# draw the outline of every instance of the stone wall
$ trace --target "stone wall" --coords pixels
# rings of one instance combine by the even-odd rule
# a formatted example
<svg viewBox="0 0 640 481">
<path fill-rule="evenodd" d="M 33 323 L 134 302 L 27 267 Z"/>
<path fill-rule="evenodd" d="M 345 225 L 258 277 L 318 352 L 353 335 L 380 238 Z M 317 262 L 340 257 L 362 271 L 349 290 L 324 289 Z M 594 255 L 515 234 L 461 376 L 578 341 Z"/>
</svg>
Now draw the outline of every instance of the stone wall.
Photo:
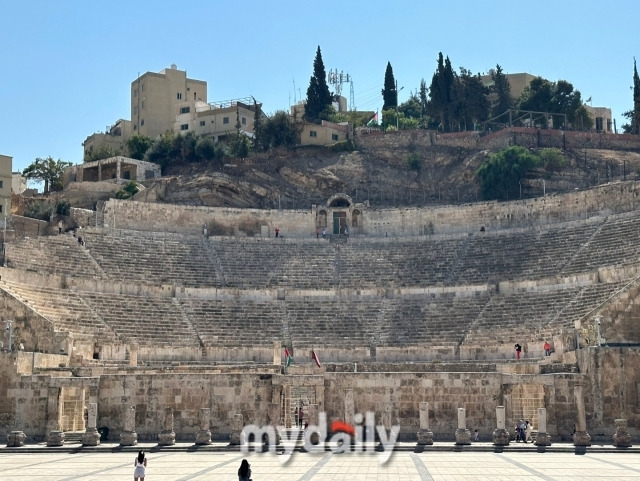
<svg viewBox="0 0 640 481">
<path fill-rule="evenodd" d="M 415 236 L 430 232 L 437 234 L 444 234 L 478 232 L 483 225 L 488 230 L 536 226 L 585 219 L 591 217 L 633 211 L 640 205 L 640 182 L 629 181 L 603 185 L 592 189 L 564 194 L 507 202 L 483 202 L 457 206 L 414 208 L 371 209 L 359 206 L 362 212 L 362 226 L 358 231 L 367 236 Z M 279 227 L 282 237 L 315 237 L 316 216 L 314 211 L 240 209 L 201 207 L 144 203 L 132 201 L 111 199 L 106 203 L 105 224 L 111 228 L 200 234 L 204 223 L 208 223 L 210 235 L 217 235 L 211 224 L 235 236 L 254 236 L 273 235 L 274 228 Z"/>
</svg>

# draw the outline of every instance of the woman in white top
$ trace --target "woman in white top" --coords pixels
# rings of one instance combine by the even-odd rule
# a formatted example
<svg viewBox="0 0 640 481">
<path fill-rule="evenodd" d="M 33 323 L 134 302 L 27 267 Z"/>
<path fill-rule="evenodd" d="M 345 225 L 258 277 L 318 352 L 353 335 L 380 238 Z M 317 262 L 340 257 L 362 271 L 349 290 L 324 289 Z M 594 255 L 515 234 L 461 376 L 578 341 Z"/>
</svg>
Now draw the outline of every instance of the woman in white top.
<svg viewBox="0 0 640 481">
<path fill-rule="evenodd" d="M 145 472 L 147 464 L 147 460 L 145 456 L 144 451 L 140 450 L 134 462 L 135 469 L 134 472 L 134 481 L 144 481 L 145 477 Z"/>
</svg>

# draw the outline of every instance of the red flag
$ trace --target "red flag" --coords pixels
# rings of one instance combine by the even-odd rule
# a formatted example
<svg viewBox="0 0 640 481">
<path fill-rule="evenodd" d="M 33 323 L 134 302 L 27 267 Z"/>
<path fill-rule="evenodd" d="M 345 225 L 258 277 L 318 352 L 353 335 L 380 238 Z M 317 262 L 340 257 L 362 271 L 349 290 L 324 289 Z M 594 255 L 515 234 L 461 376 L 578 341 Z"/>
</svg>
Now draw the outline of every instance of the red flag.
<svg viewBox="0 0 640 481">
<path fill-rule="evenodd" d="M 312 360 L 314 360 L 317 366 L 317 367 L 321 367 L 321 364 L 317 355 L 313 349 L 311 352 L 311 356 Z"/>
<path fill-rule="evenodd" d="M 286 358 L 290 357 L 290 353 L 287 347 L 285 347 L 284 352 L 285 358 Z"/>
</svg>

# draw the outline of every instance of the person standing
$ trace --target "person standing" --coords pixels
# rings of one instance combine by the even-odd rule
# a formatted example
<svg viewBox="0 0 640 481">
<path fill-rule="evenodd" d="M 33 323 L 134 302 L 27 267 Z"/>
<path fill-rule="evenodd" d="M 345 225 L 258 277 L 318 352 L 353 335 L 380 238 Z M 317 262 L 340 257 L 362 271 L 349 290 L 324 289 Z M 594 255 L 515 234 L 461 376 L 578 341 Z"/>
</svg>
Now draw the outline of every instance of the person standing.
<svg viewBox="0 0 640 481">
<path fill-rule="evenodd" d="M 279 229 L 277 226 L 275 229 L 275 237 L 278 238 L 279 236 Z"/>
<path fill-rule="evenodd" d="M 147 459 L 143 450 L 140 450 L 134 462 L 135 469 L 134 472 L 134 481 L 144 481 L 147 463 Z"/>
<path fill-rule="evenodd" d="M 530 422 L 528 421 L 526 421 L 525 434 L 525 442 L 531 441 L 532 426 Z"/>
<path fill-rule="evenodd" d="M 320 233 L 320 228 L 318 227 L 316 227 L 316 237 L 318 240 Z"/>
<path fill-rule="evenodd" d="M 551 348 L 550 343 L 547 341 L 545 341 L 543 347 L 543 348 L 545 352 L 545 356 L 550 356 L 550 352 Z"/>
<path fill-rule="evenodd" d="M 514 347 L 515 347 L 516 359 L 520 359 L 521 355 L 522 347 L 519 343 L 516 343 Z"/>
<path fill-rule="evenodd" d="M 62 231 L 63 226 L 63 222 L 60 220 L 58 223 L 58 234 L 60 235 Z"/>
<path fill-rule="evenodd" d="M 251 481 L 251 471 L 250 466 L 247 460 L 243 459 L 240 467 L 238 470 L 238 477 L 239 481 Z"/>
<path fill-rule="evenodd" d="M 325 239 L 326 237 L 326 229 L 323 229 L 322 232 L 322 238 Z"/>
<path fill-rule="evenodd" d="M 208 227 L 206 223 L 204 223 L 202 227 L 203 233 L 203 235 L 206 239 L 207 237 L 208 231 Z"/>
<path fill-rule="evenodd" d="M 298 416 L 298 426 L 301 428 L 303 425 L 303 421 L 304 415 L 302 407 L 301 406 L 298 410 L 297 414 Z"/>
</svg>

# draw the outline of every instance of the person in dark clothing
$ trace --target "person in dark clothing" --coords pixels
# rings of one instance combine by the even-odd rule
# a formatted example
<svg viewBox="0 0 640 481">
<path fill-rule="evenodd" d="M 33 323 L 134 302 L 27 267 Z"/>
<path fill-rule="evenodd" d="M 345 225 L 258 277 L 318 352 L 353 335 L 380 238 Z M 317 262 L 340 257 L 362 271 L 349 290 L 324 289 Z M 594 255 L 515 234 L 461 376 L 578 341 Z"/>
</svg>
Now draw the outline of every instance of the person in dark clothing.
<svg viewBox="0 0 640 481">
<path fill-rule="evenodd" d="M 238 477 L 239 481 L 251 481 L 251 471 L 250 466 L 247 460 L 243 459 L 240 467 L 238 470 Z"/>
<path fill-rule="evenodd" d="M 516 343 L 514 347 L 515 347 L 516 359 L 520 359 L 521 355 L 522 347 L 520 344 Z"/>
</svg>

